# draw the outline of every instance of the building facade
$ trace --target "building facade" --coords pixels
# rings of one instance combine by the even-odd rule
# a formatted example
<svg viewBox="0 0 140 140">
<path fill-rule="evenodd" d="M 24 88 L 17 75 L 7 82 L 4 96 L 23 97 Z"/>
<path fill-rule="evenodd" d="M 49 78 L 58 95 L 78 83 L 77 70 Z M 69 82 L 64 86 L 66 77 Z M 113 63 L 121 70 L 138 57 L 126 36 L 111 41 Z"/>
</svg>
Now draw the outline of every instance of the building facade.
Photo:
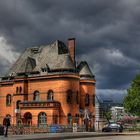
<svg viewBox="0 0 140 140">
<path fill-rule="evenodd" d="M 95 120 L 95 130 L 97 131 L 101 131 L 103 127 L 106 127 L 104 126 L 108 123 L 106 118 L 105 117 L 104 113 L 105 113 L 104 107 L 101 103 L 100 98 L 98 98 L 97 94 L 95 97 L 95 111 L 96 109 L 95 113 L 96 111 Z"/>
<path fill-rule="evenodd" d="M 11 124 L 15 125 L 21 123 L 25 125 L 32 125 L 43 126 L 52 124 L 65 125 L 71 125 L 74 123 L 81 125 L 85 123 L 84 119 L 88 119 L 88 125 L 94 126 L 95 118 L 95 81 L 94 76 L 91 71 L 86 61 L 82 61 L 78 64 L 76 64 L 75 55 L 75 38 L 68 39 L 68 44 L 67 46 L 62 42 L 58 40 L 52 44 L 44 46 L 28 48 L 19 58 L 11 68 L 7 74 L 1 78 L 0 85 L 0 104 L 1 102 L 0 111 L 0 124 L 2 124 L 4 116 L 9 116 L 11 119 Z M 88 110 L 88 117 L 84 118 L 84 114 L 80 110 L 84 111 L 85 109 Z"/>
</svg>

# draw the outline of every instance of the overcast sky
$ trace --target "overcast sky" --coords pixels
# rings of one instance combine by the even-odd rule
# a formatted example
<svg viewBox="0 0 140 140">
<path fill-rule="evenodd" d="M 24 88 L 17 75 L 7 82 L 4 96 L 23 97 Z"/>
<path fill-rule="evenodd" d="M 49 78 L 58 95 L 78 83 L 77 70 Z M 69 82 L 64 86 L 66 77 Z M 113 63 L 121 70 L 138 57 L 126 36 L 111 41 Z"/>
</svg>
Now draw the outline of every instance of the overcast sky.
<svg viewBox="0 0 140 140">
<path fill-rule="evenodd" d="M 24 52 L 25 48 L 34 46 L 38 46 L 42 44 L 49 44 L 53 42 L 58 39 L 64 41 L 66 44 L 68 38 L 75 37 L 77 46 L 76 45 L 76 49 L 77 61 L 86 60 L 89 64 L 92 70 L 96 77 L 97 83 L 97 94 L 103 94 L 108 95 L 112 94 L 121 96 L 124 95 L 126 89 L 128 88 L 131 81 L 140 70 L 140 0 L 0 0 L 0 75 L 2 76 L 9 68 L 13 64 L 20 54 Z"/>
</svg>

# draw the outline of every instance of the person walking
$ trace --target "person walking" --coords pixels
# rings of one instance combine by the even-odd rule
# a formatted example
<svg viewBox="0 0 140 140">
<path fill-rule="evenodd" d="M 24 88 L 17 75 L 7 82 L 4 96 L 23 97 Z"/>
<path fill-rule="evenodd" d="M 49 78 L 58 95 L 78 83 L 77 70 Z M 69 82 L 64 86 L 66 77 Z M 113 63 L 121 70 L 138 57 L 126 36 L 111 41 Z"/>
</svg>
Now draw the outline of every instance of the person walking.
<svg viewBox="0 0 140 140">
<path fill-rule="evenodd" d="M 3 121 L 4 131 L 4 137 L 7 137 L 8 135 L 8 128 L 10 125 L 10 118 L 9 117 L 5 117 Z"/>
</svg>

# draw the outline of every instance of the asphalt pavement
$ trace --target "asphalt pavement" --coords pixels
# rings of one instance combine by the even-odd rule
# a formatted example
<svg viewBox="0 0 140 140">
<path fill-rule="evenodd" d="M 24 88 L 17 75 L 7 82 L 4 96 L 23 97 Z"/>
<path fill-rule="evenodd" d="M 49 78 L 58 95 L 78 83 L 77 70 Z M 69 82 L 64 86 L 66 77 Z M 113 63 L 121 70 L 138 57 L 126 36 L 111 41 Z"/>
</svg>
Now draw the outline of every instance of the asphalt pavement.
<svg viewBox="0 0 140 140">
<path fill-rule="evenodd" d="M 80 140 L 140 140 L 140 136 L 136 136 L 138 135 L 134 136 L 113 136 L 99 137 L 90 137 L 84 138 L 80 138 Z M 74 140 L 79 140 L 79 138 L 73 138 L 75 139 L 71 139 Z M 64 139 L 67 140 L 72 140 L 70 139 Z"/>
<path fill-rule="evenodd" d="M 130 133 L 131 132 L 118 133 L 114 132 L 110 133 L 110 132 L 103 133 L 99 132 L 101 133 L 97 132 L 71 132 L 69 133 L 48 133 L 36 134 L 20 135 L 9 135 L 9 136 L 5 138 L 4 136 L 0 136 L 0 140 L 57 140 L 76 139 L 81 138 L 79 139 L 83 138 L 98 137 L 102 137 L 117 136 L 127 136 L 132 135 L 130 136 L 134 135 L 140 137 L 140 132 L 136 132 Z"/>
</svg>

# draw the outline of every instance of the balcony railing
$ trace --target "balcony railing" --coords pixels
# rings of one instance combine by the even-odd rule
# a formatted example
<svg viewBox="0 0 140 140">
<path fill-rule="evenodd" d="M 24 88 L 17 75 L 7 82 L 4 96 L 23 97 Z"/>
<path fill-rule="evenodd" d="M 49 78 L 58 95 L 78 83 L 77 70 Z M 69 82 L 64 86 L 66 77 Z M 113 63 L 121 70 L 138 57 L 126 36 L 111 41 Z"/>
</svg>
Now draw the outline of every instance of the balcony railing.
<svg viewBox="0 0 140 140">
<path fill-rule="evenodd" d="M 60 107 L 60 103 L 55 101 L 50 102 L 46 101 L 47 102 L 41 101 L 43 102 L 39 101 L 40 102 L 34 101 L 30 102 L 26 101 L 27 102 L 21 102 L 20 104 L 20 108 L 59 108 Z"/>
</svg>

